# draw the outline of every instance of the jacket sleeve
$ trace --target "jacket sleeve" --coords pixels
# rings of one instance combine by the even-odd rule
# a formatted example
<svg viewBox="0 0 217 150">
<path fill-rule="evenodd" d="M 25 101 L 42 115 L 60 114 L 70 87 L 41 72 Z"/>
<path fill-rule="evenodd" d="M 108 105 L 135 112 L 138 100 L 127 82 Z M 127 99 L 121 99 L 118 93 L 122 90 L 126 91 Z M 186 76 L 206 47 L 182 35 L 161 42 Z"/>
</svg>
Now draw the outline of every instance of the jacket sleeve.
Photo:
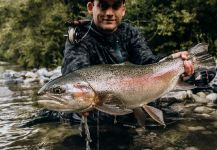
<svg viewBox="0 0 217 150">
<path fill-rule="evenodd" d="M 65 48 L 63 54 L 64 54 L 63 63 L 61 71 L 63 75 L 76 70 L 83 67 L 91 65 L 90 64 L 90 59 L 87 46 L 82 42 L 78 44 L 71 44 L 67 39 L 65 46 Z"/>
<path fill-rule="evenodd" d="M 130 47 L 129 54 L 129 58 L 132 63 L 139 64 L 149 64 L 158 62 L 160 58 L 152 53 L 151 49 L 148 46 L 146 41 L 144 37 L 140 35 L 140 33 L 135 28 L 131 27 L 130 33 L 130 37 L 131 35 L 129 42 L 130 40 L 129 47 Z"/>
</svg>

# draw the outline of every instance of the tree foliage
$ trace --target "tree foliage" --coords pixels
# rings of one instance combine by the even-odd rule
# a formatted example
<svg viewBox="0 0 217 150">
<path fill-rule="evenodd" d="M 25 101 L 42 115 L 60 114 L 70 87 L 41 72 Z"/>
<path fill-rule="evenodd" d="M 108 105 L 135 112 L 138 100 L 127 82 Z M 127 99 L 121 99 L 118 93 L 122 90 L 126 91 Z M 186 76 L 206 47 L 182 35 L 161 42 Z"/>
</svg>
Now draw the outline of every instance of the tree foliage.
<svg viewBox="0 0 217 150">
<path fill-rule="evenodd" d="M 217 16 L 215 15 L 217 12 L 217 0 L 210 0 L 206 1 L 200 0 L 191 1 L 187 0 L 175 0 L 171 1 L 167 0 L 163 1 L 157 0 L 131 0 L 133 1 L 128 1 L 127 5 L 129 9 L 126 18 L 128 20 L 138 27 L 144 35 L 152 48 L 156 51 L 162 53 L 171 53 L 171 51 L 176 49 L 185 50 L 197 43 L 201 42 L 205 42 L 209 43 L 209 47 L 213 55 L 217 56 L 217 27 Z"/>
<path fill-rule="evenodd" d="M 1 0 L 0 5 L 0 58 L 19 64 L 26 67 L 38 67 L 43 66 L 50 67 L 54 67 L 61 64 L 62 60 L 62 52 L 64 47 L 65 39 L 64 34 L 66 33 L 67 29 L 64 24 L 69 18 L 74 19 L 87 17 L 86 8 L 85 9 L 86 1 L 84 0 L 31 0 L 21 0 L 17 1 L 9 0 Z M 158 53 L 170 53 L 176 49 L 185 50 L 197 43 L 202 42 L 207 42 L 213 55 L 217 56 L 217 14 L 217 4 L 216 0 L 197 0 L 193 1 L 185 0 L 175 0 L 171 1 L 167 0 L 162 1 L 158 0 L 132 0 L 126 2 L 127 14 L 124 19 L 137 27 L 145 37 L 152 49 Z"/>
<path fill-rule="evenodd" d="M 54 0 L 24 0 L 18 4 L 12 1 L 0 3 L 1 9 L 0 8 L 1 17 L 1 21 L 0 25 L 1 29 L 0 46 L 0 56 L 5 59 L 16 63 L 26 67 L 33 67 L 46 66 L 53 67 L 61 64 L 62 60 L 62 52 L 64 45 L 65 38 L 64 35 L 66 32 L 65 22 L 67 19 L 79 16 L 79 13 L 75 14 L 71 14 L 71 3 L 67 5 L 64 1 Z M 81 7 L 78 4 L 77 7 Z"/>
</svg>

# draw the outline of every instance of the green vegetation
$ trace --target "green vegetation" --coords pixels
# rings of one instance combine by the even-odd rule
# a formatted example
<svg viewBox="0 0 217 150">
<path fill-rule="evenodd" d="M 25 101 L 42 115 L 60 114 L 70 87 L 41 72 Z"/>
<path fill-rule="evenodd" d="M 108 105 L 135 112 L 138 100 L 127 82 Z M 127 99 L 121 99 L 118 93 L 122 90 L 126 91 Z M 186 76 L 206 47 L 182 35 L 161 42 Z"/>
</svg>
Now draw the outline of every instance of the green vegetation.
<svg viewBox="0 0 217 150">
<path fill-rule="evenodd" d="M 54 67 L 61 64 L 62 60 L 62 52 L 64 47 L 65 39 L 64 34 L 66 33 L 67 29 L 64 24 L 68 19 L 79 18 L 86 18 L 85 2 L 81 0 L 67 0 L 63 1 L 57 0 L 21 0 L 17 1 L 9 0 L 0 0 L 0 59 L 16 63 L 25 67 L 38 67 L 43 66 L 50 67 Z M 184 50 L 196 43 L 201 42 L 208 42 L 211 51 L 213 55 L 217 56 L 217 15 L 217 0 L 197 0 L 193 1 L 183 0 L 166 1 L 154 0 L 132 0 L 127 2 L 127 13 L 125 20 L 136 26 L 146 38 L 150 47 L 158 53 L 171 53 L 172 50 L 179 49 Z"/>
<path fill-rule="evenodd" d="M 42 0 L 25 0 L 21 1 L 19 0 L 19 3 L 12 1 L 1 1 L 0 4 L 1 21 L 0 26 L 0 58 L 19 64 L 25 67 L 41 67 L 39 66 L 53 67 L 61 64 L 62 58 L 62 52 L 64 45 L 65 38 L 64 35 L 67 29 L 64 24 L 66 20 L 70 18 L 75 17 L 69 10 L 70 5 L 66 5 L 64 2 L 56 0 L 50 0 L 46 1 Z"/>
<path fill-rule="evenodd" d="M 166 1 L 154 0 L 134 0 L 129 2 L 128 6 L 130 6 L 128 12 L 127 19 L 140 28 L 147 40 L 151 47 L 156 51 L 161 53 L 165 53 L 172 52 L 168 50 L 180 49 L 181 50 L 185 50 L 194 44 L 201 42 L 209 42 L 209 47 L 213 55 L 217 56 L 217 18 L 217 1 L 215 0 L 210 0 L 206 1 L 200 0 L 191 1 L 187 0 L 175 0 L 171 1 L 167 0 Z"/>
</svg>

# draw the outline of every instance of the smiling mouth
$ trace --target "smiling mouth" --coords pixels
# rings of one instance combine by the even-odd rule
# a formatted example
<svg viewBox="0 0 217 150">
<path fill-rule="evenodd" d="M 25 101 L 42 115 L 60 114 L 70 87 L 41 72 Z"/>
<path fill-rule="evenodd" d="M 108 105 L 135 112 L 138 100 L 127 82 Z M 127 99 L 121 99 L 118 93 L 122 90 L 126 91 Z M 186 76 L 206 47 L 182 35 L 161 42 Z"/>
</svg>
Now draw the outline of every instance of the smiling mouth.
<svg viewBox="0 0 217 150">
<path fill-rule="evenodd" d="M 103 21 L 108 22 L 114 22 L 116 20 L 112 19 L 114 20 L 108 19 L 103 19 Z"/>
</svg>

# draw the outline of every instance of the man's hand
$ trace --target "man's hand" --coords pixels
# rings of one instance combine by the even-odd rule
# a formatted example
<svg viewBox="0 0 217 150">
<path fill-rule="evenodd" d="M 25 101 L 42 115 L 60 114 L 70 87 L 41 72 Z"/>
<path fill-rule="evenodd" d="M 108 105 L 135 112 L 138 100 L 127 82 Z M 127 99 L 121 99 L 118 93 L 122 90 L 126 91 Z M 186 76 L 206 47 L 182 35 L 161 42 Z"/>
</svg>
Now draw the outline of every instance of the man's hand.
<svg viewBox="0 0 217 150">
<path fill-rule="evenodd" d="M 189 59 L 189 55 L 188 51 L 181 51 L 183 52 L 179 52 L 172 54 L 172 58 L 176 58 L 181 57 L 184 61 L 184 65 L 185 75 L 187 75 L 188 76 L 193 74 L 194 72 L 194 67 L 192 61 L 188 60 Z"/>
</svg>

